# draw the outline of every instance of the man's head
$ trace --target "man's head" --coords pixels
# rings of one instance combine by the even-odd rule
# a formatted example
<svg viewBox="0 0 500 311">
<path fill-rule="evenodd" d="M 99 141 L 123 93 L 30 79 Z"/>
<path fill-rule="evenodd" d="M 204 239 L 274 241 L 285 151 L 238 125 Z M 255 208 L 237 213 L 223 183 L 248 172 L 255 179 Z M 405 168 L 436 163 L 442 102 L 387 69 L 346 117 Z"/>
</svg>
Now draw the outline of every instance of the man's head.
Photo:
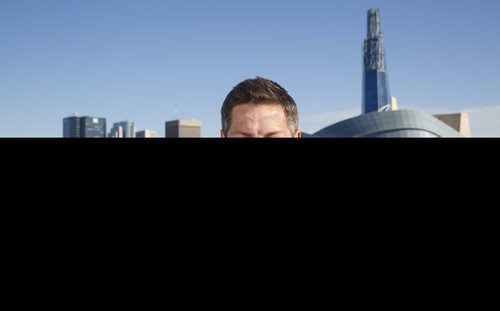
<svg viewBox="0 0 500 311">
<path fill-rule="evenodd" d="M 256 77 L 258 78 L 245 80 L 233 88 L 226 98 L 221 109 L 222 124 L 221 137 L 300 137 L 301 133 L 298 129 L 298 115 L 296 103 L 286 90 L 277 83 L 267 79 Z"/>
</svg>

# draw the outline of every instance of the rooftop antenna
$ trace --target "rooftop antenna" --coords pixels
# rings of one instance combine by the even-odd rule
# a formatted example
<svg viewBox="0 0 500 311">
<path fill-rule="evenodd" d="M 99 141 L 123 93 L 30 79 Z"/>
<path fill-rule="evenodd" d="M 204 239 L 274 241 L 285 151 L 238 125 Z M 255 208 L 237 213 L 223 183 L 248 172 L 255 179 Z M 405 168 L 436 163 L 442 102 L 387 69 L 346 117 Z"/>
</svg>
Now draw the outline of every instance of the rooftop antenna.
<svg viewBox="0 0 500 311">
<path fill-rule="evenodd" d="M 179 119 L 178 106 L 176 103 L 174 110 L 174 119 Z"/>
</svg>

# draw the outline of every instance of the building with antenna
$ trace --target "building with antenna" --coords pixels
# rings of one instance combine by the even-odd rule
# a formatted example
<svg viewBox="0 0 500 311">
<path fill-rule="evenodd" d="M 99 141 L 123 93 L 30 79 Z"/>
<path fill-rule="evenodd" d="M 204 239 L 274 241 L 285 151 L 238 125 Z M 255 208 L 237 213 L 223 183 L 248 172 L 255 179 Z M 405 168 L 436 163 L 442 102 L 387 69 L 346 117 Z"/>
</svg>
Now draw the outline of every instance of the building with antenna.
<svg viewBox="0 0 500 311">
<path fill-rule="evenodd" d="M 197 120 L 178 119 L 178 120 L 169 121 L 165 122 L 165 138 L 197 138 L 201 137 L 201 121 Z"/>
</svg>

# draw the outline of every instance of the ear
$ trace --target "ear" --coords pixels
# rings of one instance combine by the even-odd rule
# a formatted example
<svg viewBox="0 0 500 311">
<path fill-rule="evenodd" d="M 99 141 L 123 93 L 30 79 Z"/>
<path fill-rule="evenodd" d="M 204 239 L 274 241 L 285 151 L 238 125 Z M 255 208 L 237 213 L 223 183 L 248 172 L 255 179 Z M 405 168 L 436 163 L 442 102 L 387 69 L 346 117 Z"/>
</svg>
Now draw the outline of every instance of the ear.
<svg viewBox="0 0 500 311">
<path fill-rule="evenodd" d="M 296 138 L 301 138 L 301 131 L 299 130 L 298 129 L 293 137 Z"/>
<path fill-rule="evenodd" d="M 225 138 L 225 136 L 223 130 L 220 130 L 220 138 Z"/>
</svg>

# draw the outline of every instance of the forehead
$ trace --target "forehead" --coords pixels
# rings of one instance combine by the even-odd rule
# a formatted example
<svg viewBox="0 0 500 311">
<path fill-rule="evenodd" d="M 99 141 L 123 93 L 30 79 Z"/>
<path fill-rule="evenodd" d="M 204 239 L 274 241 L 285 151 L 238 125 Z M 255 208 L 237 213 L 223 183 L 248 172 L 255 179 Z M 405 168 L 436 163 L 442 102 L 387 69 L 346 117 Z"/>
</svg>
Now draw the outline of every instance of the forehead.
<svg viewBox="0 0 500 311">
<path fill-rule="evenodd" d="M 266 137 L 266 135 L 271 135 L 274 137 L 287 137 L 291 135 L 284 109 L 280 104 L 242 104 L 235 107 L 232 114 L 231 124 L 228 130 L 228 135 L 241 135 L 251 137 Z"/>
<path fill-rule="evenodd" d="M 285 111 L 283 107 L 279 103 L 275 103 L 271 102 L 272 103 L 262 103 L 258 104 L 252 103 L 247 103 L 238 105 L 233 108 L 232 115 L 233 119 L 241 117 L 242 118 L 246 118 L 258 116 L 261 117 L 274 117 L 285 116 Z"/>
</svg>

